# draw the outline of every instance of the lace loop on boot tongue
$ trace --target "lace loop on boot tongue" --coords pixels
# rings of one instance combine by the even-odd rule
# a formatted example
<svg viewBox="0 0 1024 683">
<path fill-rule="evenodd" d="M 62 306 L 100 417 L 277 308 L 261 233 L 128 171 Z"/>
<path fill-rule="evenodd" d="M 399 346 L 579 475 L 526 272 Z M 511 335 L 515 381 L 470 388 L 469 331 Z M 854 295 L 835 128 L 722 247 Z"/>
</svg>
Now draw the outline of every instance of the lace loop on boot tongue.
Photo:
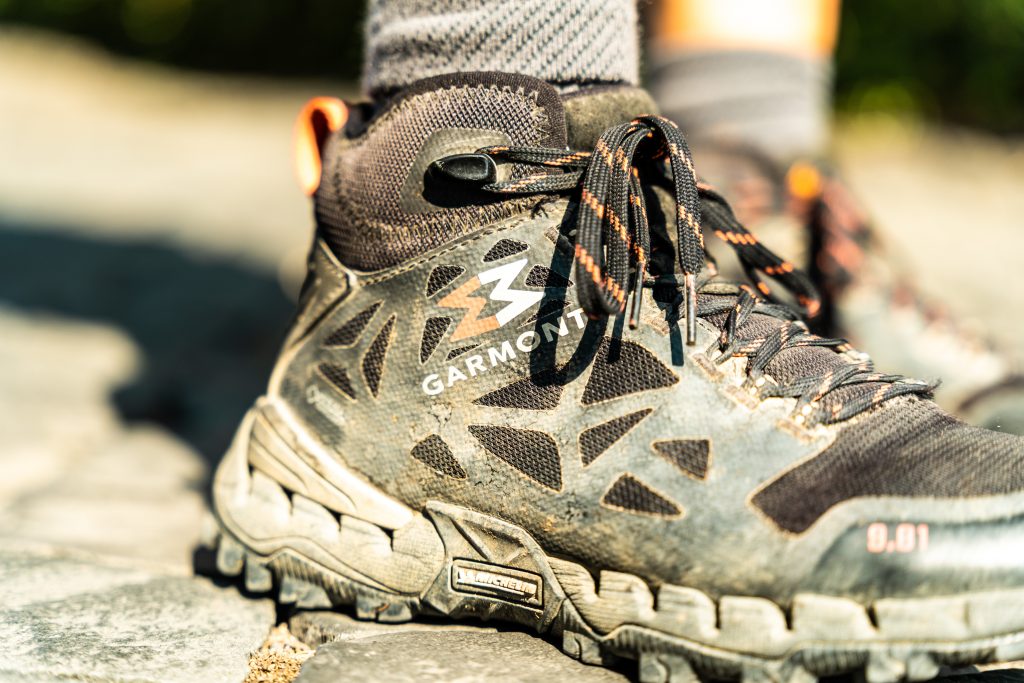
<svg viewBox="0 0 1024 683">
<path fill-rule="evenodd" d="M 604 131 L 591 152 L 524 146 L 495 146 L 478 149 L 476 154 L 515 164 L 541 167 L 538 172 L 482 185 L 479 190 L 500 195 L 526 195 L 580 191 L 575 256 L 580 305 L 591 318 L 621 314 L 629 308 L 629 326 L 637 327 L 651 247 L 651 236 L 642 183 L 647 173 L 671 173 L 679 266 L 683 275 L 682 302 L 685 308 L 687 344 L 696 343 L 696 318 L 727 314 L 722 326 L 718 362 L 737 356 L 747 356 L 748 389 L 760 397 L 797 397 L 797 421 L 808 422 L 815 403 L 839 389 L 860 385 L 867 390 L 835 401 L 827 411 L 818 411 L 823 422 L 840 421 L 902 394 L 929 394 L 933 386 L 898 376 L 877 374 L 869 362 L 847 363 L 785 383 L 767 382 L 764 376 L 769 364 L 787 350 L 802 347 L 832 347 L 841 352 L 849 348 L 843 340 L 815 337 L 793 311 L 782 305 L 762 301 L 746 286 L 727 302 L 702 302 L 699 307 L 696 277 L 708 260 L 703 240 L 702 213 L 714 229 L 714 234 L 732 248 L 760 295 L 774 301 L 775 296 L 762 275 L 775 279 L 794 296 L 810 318 L 820 310 L 820 298 L 809 278 L 792 264 L 773 253 L 737 220 L 725 200 L 709 186 L 698 182 L 686 140 L 673 122 L 658 116 L 646 115 Z M 737 331 L 756 312 L 784 321 L 764 336 L 743 339 Z M 433 162 L 432 169 L 442 173 L 459 166 L 452 156 Z"/>
<path fill-rule="evenodd" d="M 715 234 L 734 249 L 749 276 L 764 296 L 772 298 L 772 292 L 758 273 L 774 277 L 790 290 L 811 316 L 818 307 L 817 294 L 807 277 L 790 263 L 773 254 L 736 220 L 725 201 L 711 188 L 698 182 L 686 140 L 674 123 L 660 116 L 646 115 L 604 131 L 592 152 L 533 147 L 492 146 L 476 151 L 502 161 L 542 167 L 546 170 L 510 180 L 485 184 L 481 189 L 497 194 L 522 195 L 572 191 L 580 187 L 580 209 L 576 247 L 576 265 L 581 306 L 591 318 L 624 313 L 630 296 L 629 325 L 635 328 L 639 318 L 642 284 L 649 264 L 650 230 L 641 181 L 644 161 L 665 161 L 672 176 L 679 265 L 683 276 L 687 344 L 696 343 L 697 275 L 707 262 L 701 223 L 701 208 L 712 213 L 718 226 Z M 442 173 L 449 159 L 436 160 L 433 167 Z"/>
</svg>

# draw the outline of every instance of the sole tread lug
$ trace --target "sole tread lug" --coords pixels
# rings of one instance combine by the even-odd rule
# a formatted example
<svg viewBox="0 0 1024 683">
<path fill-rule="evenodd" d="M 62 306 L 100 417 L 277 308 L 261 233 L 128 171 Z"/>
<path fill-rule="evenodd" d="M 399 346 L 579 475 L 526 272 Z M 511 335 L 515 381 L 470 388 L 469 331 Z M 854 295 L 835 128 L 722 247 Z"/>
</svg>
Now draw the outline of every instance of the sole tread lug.
<svg viewBox="0 0 1024 683">
<path fill-rule="evenodd" d="M 296 603 L 301 595 L 305 593 L 304 587 L 301 585 L 300 581 L 286 574 L 281 577 L 279 582 L 277 599 L 280 603 L 290 605 Z"/>
<path fill-rule="evenodd" d="M 700 683 L 700 679 L 688 660 L 684 656 L 665 653 L 641 652 L 639 657 L 638 676 L 640 683 Z"/>
<path fill-rule="evenodd" d="M 311 584 L 307 584 L 304 593 L 297 598 L 296 603 L 296 607 L 303 609 L 330 609 L 334 607 L 334 604 L 327 592 L 323 587 Z"/>
<path fill-rule="evenodd" d="M 417 612 L 409 600 L 398 596 L 372 596 L 361 594 L 356 596 L 354 605 L 356 618 L 363 620 L 385 623 L 400 623 L 410 621 Z"/>
<path fill-rule="evenodd" d="M 939 674 L 940 666 L 930 654 L 926 653 L 918 653 L 909 656 L 906 661 L 906 676 L 909 681 L 926 681 L 934 678 Z"/>
<path fill-rule="evenodd" d="M 247 590 L 256 593 L 263 593 L 270 592 L 273 587 L 273 574 L 263 561 L 253 554 L 246 554 L 245 563 L 244 583 Z"/>
<path fill-rule="evenodd" d="M 1018 661 L 1024 659 L 1024 636 L 1012 642 L 1002 643 L 996 648 L 994 657 L 995 661 L 1007 662 Z"/>
<path fill-rule="evenodd" d="M 815 683 L 818 678 L 805 667 L 801 665 L 792 665 L 783 678 L 784 683 Z"/>
<path fill-rule="evenodd" d="M 585 634 L 567 630 L 563 632 L 562 650 L 569 656 L 582 662 L 588 664 L 601 664 L 603 661 L 600 644 L 596 640 Z"/>
<path fill-rule="evenodd" d="M 402 602 L 395 602 L 388 605 L 386 609 L 378 614 L 378 621 L 384 623 L 404 623 L 412 620 L 414 616 L 414 612 L 408 603 Z"/>
<path fill-rule="evenodd" d="M 243 569 L 245 561 L 245 552 L 242 546 L 230 536 L 222 535 L 218 544 L 216 558 L 216 564 L 217 570 L 225 576 L 236 577 L 240 575 Z"/>
<path fill-rule="evenodd" d="M 863 671 L 864 680 L 868 683 L 897 683 L 905 678 L 907 673 L 906 662 L 903 658 L 898 657 L 888 652 L 872 652 L 869 656 L 868 662 Z"/>
</svg>

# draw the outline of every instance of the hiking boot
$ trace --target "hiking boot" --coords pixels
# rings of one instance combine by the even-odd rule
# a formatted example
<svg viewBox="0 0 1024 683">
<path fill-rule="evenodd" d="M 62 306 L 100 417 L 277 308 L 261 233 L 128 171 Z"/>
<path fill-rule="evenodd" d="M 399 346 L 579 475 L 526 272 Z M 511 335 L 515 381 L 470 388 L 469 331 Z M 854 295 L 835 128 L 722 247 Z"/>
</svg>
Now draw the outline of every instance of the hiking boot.
<svg viewBox="0 0 1024 683">
<path fill-rule="evenodd" d="M 423 616 L 511 620 L 550 635 L 573 657 L 595 664 L 637 658 L 641 681 L 691 680 L 695 677 L 799 680 L 863 669 L 873 682 L 931 678 L 941 665 L 1024 656 L 1024 449 L 1019 439 L 961 424 L 928 401 L 928 384 L 874 371 L 866 358 L 840 341 L 812 336 L 791 308 L 769 301 L 768 275 L 810 310 L 817 304 L 807 278 L 739 225 L 719 195 L 696 181 L 685 142 L 674 125 L 655 115 L 644 91 L 605 87 L 563 96 L 542 81 L 509 74 L 460 74 L 421 81 L 382 105 L 350 109 L 342 130 L 340 107 L 314 107 L 305 128 L 323 156 L 313 155 L 317 231 L 298 313 L 265 392 L 248 413 L 214 478 L 219 570 L 301 609 L 352 606 L 357 617 L 387 622 Z M 701 223 L 735 248 L 754 284 L 732 285 L 709 275 L 701 242 Z"/>
<path fill-rule="evenodd" d="M 806 270 L 822 295 L 821 312 L 810 320 L 811 328 L 818 333 L 845 338 L 870 354 L 878 367 L 941 382 L 935 398 L 941 406 L 973 424 L 1000 431 L 1024 435 L 1024 378 L 1017 364 L 993 342 L 978 335 L 916 289 L 908 269 L 890 249 L 870 223 L 865 212 L 838 176 L 823 165 L 802 160 L 785 167 L 747 147 L 714 146 L 696 153 L 702 175 L 713 179 L 745 225 L 756 226 L 759 235 Z"/>
</svg>

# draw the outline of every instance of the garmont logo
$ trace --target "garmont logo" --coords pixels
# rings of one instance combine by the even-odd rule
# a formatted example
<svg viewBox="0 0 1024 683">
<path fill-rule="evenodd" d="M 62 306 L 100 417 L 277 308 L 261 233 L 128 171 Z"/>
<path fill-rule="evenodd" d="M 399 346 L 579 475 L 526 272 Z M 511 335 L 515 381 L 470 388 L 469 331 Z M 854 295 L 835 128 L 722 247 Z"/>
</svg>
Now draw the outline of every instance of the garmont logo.
<svg viewBox="0 0 1024 683">
<path fill-rule="evenodd" d="M 486 349 L 459 359 L 456 364 L 449 365 L 444 372 L 428 374 L 423 379 L 421 385 L 423 392 L 429 396 L 437 396 L 458 382 L 477 376 L 498 365 L 510 362 L 516 358 L 517 352 L 527 354 L 534 350 L 543 342 L 550 342 L 557 337 L 568 335 L 572 327 L 582 331 L 587 324 L 582 308 L 577 308 L 555 320 L 541 323 L 539 332 L 532 329 L 523 332 L 513 339 L 507 339 Z"/>
<path fill-rule="evenodd" d="M 465 314 L 450 337 L 450 341 L 458 341 L 500 328 L 539 302 L 543 297 L 543 292 L 537 292 L 512 289 L 511 286 L 529 260 L 524 258 L 514 262 L 487 270 L 478 274 L 440 300 L 438 306 L 455 309 L 465 309 Z M 487 299 L 471 295 L 483 285 L 496 282 L 489 296 L 490 300 L 509 303 L 494 315 L 483 318 L 478 317 L 487 303 Z"/>
<path fill-rule="evenodd" d="M 498 329 L 538 304 L 543 299 L 543 292 L 513 289 L 512 285 L 527 264 L 529 259 L 523 258 L 479 273 L 440 300 L 437 305 L 445 308 L 466 310 L 464 315 L 450 337 L 450 341 L 458 341 Z M 474 377 L 498 365 L 510 362 L 520 353 L 526 354 L 537 348 L 544 341 L 550 342 L 557 336 L 566 336 L 570 330 L 570 322 L 580 331 L 587 325 L 582 309 L 575 309 L 553 321 L 542 322 L 540 332 L 530 330 L 461 359 L 441 372 L 425 375 L 421 384 L 424 393 L 430 396 L 438 395 L 458 382 Z M 489 300 L 508 303 L 494 315 L 482 318 L 480 314 Z M 484 284 L 495 283 L 488 298 L 472 295 Z"/>
</svg>

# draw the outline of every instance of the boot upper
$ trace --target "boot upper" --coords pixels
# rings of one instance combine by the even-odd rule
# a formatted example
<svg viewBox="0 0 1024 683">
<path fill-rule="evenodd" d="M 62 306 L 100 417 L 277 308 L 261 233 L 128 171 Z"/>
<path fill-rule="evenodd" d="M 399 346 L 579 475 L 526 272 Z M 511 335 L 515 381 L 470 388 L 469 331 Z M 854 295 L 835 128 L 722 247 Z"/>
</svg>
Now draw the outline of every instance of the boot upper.
<svg viewBox="0 0 1024 683">
<path fill-rule="evenodd" d="M 686 343 L 671 262 L 642 291 L 642 316 L 634 330 L 619 316 L 590 318 L 577 302 L 578 273 L 574 271 L 577 201 L 573 194 L 497 198 L 430 177 L 433 161 L 496 145 L 584 149 L 599 129 L 630 119 L 646 101 L 642 91 L 614 88 L 562 98 L 547 84 L 521 76 L 478 74 L 428 79 L 348 124 L 325 147 L 324 175 L 315 200 L 318 229 L 300 312 L 268 391 L 345 465 L 414 509 L 436 499 L 476 509 L 527 528 L 545 550 L 598 568 L 629 572 L 653 582 L 692 586 L 711 594 L 761 595 L 785 603 L 797 590 L 814 590 L 861 600 L 1024 585 L 1024 449 L 1019 439 L 961 424 L 918 395 L 896 396 L 839 421 L 804 421 L 796 398 L 751 393 L 748 378 L 750 356 L 721 357 L 727 306 L 745 290 L 702 278 L 699 316 L 695 344 Z M 859 356 L 829 347 L 786 348 L 770 358 L 764 375 L 768 383 L 791 383 L 842 371 Z M 742 342 L 770 339 L 783 322 L 767 313 L 753 313 L 731 332 Z M 889 386 L 884 378 L 834 390 L 823 401 L 834 416 L 844 405 Z M 964 555 L 985 559 L 985 571 L 965 570 Z M 514 166 L 499 170 L 507 181 L 527 172 Z M 663 252 L 675 248 L 668 234 L 652 247 Z"/>
</svg>

